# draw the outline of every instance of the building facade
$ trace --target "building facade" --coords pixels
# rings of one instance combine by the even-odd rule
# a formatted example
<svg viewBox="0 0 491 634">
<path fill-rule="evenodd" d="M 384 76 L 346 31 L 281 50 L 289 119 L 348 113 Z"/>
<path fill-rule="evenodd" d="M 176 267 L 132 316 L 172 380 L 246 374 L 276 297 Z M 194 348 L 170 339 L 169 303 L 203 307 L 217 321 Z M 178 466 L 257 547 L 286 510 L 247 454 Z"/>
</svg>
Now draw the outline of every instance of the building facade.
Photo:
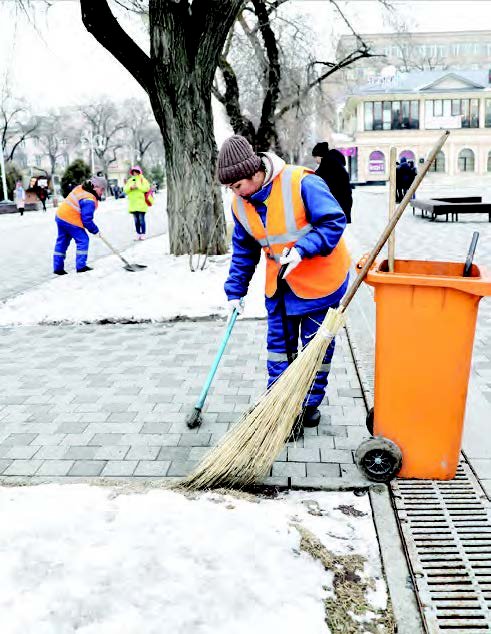
<svg viewBox="0 0 491 634">
<path fill-rule="evenodd" d="M 417 164 L 423 163 L 438 135 L 438 130 L 451 129 L 451 135 L 432 167 L 432 171 L 441 174 L 454 175 L 468 173 L 491 175 L 491 71 L 438 71 L 415 71 L 382 76 L 361 87 L 349 97 L 339 114 L 338 126 L 344 140 L 341 149 L 347 157 L 352 180 L 356 182 L 367 183 L 387 180 L 389 171 L 388 160 L 390 147 L 396 146 L 399 159 L 403 156 Z"/>
</svg>

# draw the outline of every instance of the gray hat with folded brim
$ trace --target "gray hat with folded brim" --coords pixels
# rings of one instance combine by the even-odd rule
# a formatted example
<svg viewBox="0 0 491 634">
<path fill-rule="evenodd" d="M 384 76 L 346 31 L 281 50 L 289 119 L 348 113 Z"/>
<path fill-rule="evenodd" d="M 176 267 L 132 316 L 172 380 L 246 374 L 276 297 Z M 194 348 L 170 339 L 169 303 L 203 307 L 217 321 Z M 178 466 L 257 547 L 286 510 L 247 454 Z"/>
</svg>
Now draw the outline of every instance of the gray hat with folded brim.
<svg viewBox="0 0 491 634">
<path fill-rule="evenodd" d="M 107 188 L 107 182 L 105 178 L 98 176 L 92 176 L 89 180 L 90 183 L 95 187 L 97 187 L 106 190 Z"/>
<path fill-rule="evenodd" d="M 218 154 L 218 179 L 223 184 L 231 184 L 242 179 L 250 178 L 261 168 L 261 158 L 255 153 L 253 148 L 244 136 L 234 135 L 225 140 Z"/>
</svg>

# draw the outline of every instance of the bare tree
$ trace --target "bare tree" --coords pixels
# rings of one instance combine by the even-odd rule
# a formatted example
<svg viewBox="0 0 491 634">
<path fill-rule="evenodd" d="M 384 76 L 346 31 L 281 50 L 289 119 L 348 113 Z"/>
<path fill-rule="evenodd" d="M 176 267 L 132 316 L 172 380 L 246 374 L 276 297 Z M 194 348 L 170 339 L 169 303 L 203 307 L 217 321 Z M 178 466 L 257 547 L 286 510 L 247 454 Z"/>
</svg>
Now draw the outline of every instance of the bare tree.
<svg viewBox="0 0 491 634">
<path fill-rule="evenodd" d="M 131 149 L 132 160 L 139 162 L 144 163 L 152 146 L 161 154 L 161 161 L 163 158 L 163 152 L 162 137 L 150 107 L 145 101 L 138 99 L 129 99 L 124 102 L 123 107 L 126 114 L 128 143 Z"/>
<path fill-rule="evenodd" d="M 148 94 L 155 117 L 162 134 L 165 150 L 168 197 L 167 206 L 171 252 L 175 254 L 194 253 L 222 253 L 226 252 L 225 225 L 221 195 L 215 178 L 217 150 L 214 137 L 211 101 L 211 89 L 220 54 L 227 36 L 245 0 L 150 0 L 148 5 L 150 50 L 147 55 L 122 28 L 114 16 L 106 0 L 80 0 L 83 22 L 87 29 L 134 77 Z"/>
<path fill-rule="evenodd" d="M 35 134 L 35 138 L 38 146 L 42 150 L 42 155 L 47 157 L 50 163 L 50 168 L 53 175 L 56 171 L 56 167 L 67 157 L 69 142 L 73 137 L 74 133 L 70 126 L 68 114 L 52 111 L 38 119 L 40 120 L 39 126 Z"/>
<path fill-rule="evenodd" d="M 117 105 L 108 99 L 104 99 L 98 103 L 93 104 L 89 104 L 80 108 L 81 115 L 90 128 L 92 136 L 94 140 L 94 152 L 97 159 L 96 163 L 100 166 L 103 173 L 107 177 L 109 166 L 117 160 L 117 152 L 124 144 L 123 131 L 127 129 L 128 124 Z"/>
<path fill-rule="evenodd" d="M 11 95 L 8 80 L 2 86 L 0 97 L 0 133 L 1 149 L 4 155 L 5 161 L 12 161 L 16 153 L 26 140 L 34 136 L 39 126 L 39 119 L 33 116 L 27 103 L 23 100 L 15 98 Z"/>
<path fill-rule="evenodd" d="M 361 59 L 375 56 L 363 39 L 352 30 L 356 37 L 356 46 L 340 58 L 332 61 L 321 61 L 313 58 L 309 49 L 302 45 L 304 55 L 299 55 L 299 42 L 303 39 L 298 22 L 294 24 L 288 44 L 280 42 L 282 31 L 278 27 L 280 20 L 276 10 L 287 0 L 251 0 L 251 4 L 245 7 L 238 21 L 243 34 L 238 46 L 234 46 L 232 40 L 237 37 L 237 30 L 230 35 L 220 60 L 222 83 L 216 82 L 214 86 L 214 95 L 224 105 L 235 132 L 246 136 L 258 150 L 274 149 L 281 152 L 278 130 L 279 121 L 293 109 L 301 110 L 309 93 L 324 82 L 335 73 Z M 255 83 L 256 89 L 262 92 L 260 103 L 261 114 L 256 125 L 253 117 L 244 112 L 240 102 L 239 76 L 234 70 L 237 60 L 237 50 L 244 57 L 244 35 L 249 42 L 254 62 L 249 55 L 249 66 L 260 67 L 261 84 Z M 329 0 L 345 21 L 352 28 L 343 12 L 334 0 Z M 246 79 L 245 84 L 250 85 L 250 80 Z"/>
</svg>

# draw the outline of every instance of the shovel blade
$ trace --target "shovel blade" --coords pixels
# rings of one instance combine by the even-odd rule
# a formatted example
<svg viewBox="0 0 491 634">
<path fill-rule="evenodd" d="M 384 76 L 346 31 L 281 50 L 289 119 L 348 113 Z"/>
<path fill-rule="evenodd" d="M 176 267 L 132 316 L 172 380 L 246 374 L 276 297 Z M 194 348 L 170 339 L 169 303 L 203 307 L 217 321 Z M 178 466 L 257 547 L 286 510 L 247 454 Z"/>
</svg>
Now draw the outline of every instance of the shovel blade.
<svg viewBox="0 0 491 634">
<path fill-rule="evenodd" d="M 133 272 L 138 272 L 148 267 L 146 265 L 134 264 L 128 264 L 123 267 L 123 268 L 128 271 Z"/>
</svg>

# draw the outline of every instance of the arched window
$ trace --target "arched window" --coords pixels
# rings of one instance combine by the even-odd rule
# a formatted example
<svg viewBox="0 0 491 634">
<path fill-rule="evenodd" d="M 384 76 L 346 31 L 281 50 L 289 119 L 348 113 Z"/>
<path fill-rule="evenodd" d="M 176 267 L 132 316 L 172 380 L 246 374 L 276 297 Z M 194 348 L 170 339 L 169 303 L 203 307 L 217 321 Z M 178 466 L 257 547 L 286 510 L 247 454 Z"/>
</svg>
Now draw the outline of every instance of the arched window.
<svg viewBox="0 0 491 634">
<path fill-rule="evenodd" d="M 435 159 L 430 167 L 430 171 L 437 172 L 445 172 L 445 156 L 443 152 L 439 151 Z"/>
<path fill-rule="evenodd" d="M 460 172 L 474 172 L 475 168 L 475 160 L 474 153 L 471 149 L 465 148 L 459 152 L 458 159 L 458 166 Z"/>
<path fill-rule="evenodd" d="M 411 161 L 415 162 L 415 153 L 410 150 L 404 150 L 400 152 L 399 156 L 399 160 L 404 157 L 407 161 Z"/>
<path fill-rule="evenodd" d="M 491 172 L 491 151 L 488 152 L 487 165 L 487 171 L 490 172 Z"/>
<path fill-rule="evenodd" d="M 372 151 L 369 156 L 368 166 L 368 170 L 370 174 L 380 174 L 385 172 L 385 156 L 383 152 L 379 151 Z"/>
</svg>

